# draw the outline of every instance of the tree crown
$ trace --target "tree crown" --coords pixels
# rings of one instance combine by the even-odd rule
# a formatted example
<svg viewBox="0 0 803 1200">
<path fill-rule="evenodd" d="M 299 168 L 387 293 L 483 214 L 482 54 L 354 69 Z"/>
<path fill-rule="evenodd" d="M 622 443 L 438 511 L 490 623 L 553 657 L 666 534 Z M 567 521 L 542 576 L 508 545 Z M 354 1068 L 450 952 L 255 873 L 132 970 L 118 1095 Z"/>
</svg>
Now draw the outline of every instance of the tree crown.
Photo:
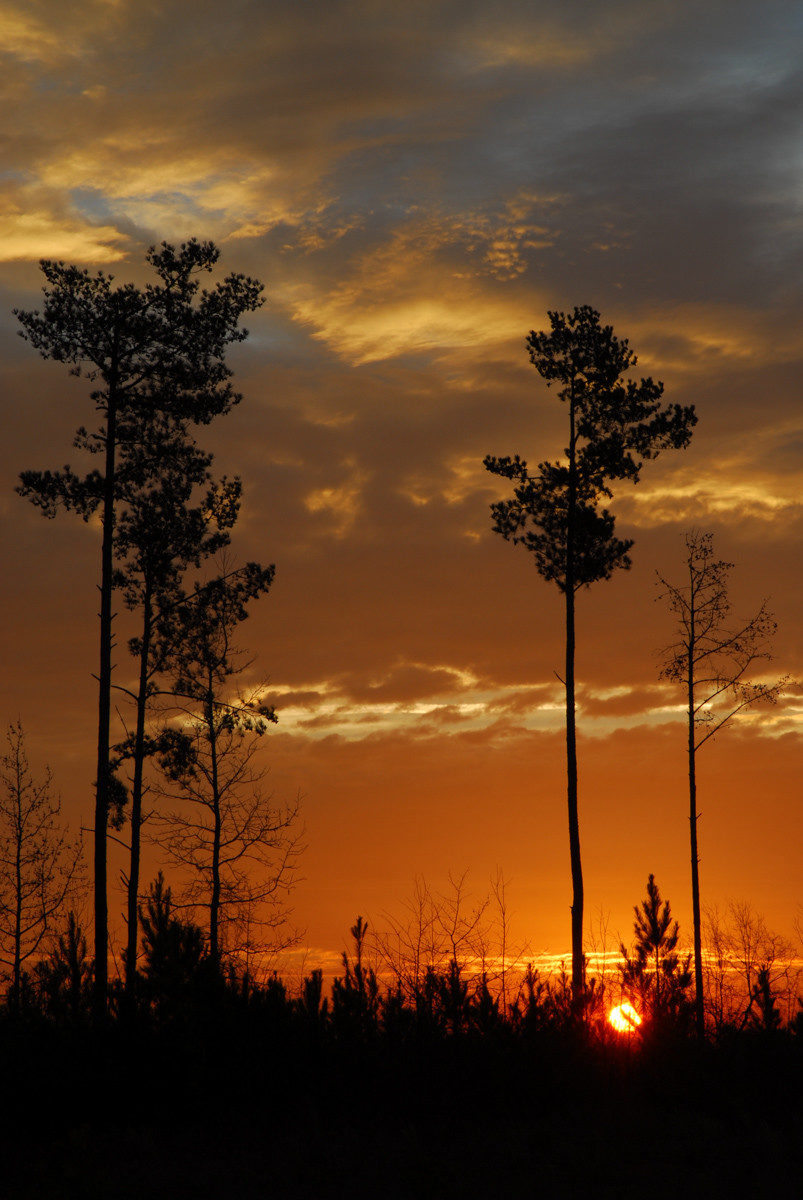
<svg viewBox="0 0 803 1200">
<path fill-rule="evenodd" d="M 632 541 L 616 538 L 614 516 L 600 504 L 600 498 L 612 496 L 608 482 L 622 478 L 638 483 L 644 459 L 654 458 L 664 449 L 686 447 L 696 420 L 693 407 L 662 406 L 663 384 L 646 377 L 638 382 L 621 377 L 637 360 L 626 339 L 617 339 L 611 326 L 601 326 L 599 313 L 589 306 L 577 306 L 571 314 L 549 311 L 550 331 L 531 332 L 527 339 L 530 360 L 549 386 L 559 383 L 558 396 L 569 406 L 569 441 L 563 461 L 542 461 L 534 474 L 521 456 L 485 457 L 486 470 L 514 481 L 514 498 L 491 504 L 494 530 L 511 542 L 524 545 L 533 554 L 540 574 L 566 592 L 610 577 L 616 568 L 629 568 Z"/>
<path fill-rule="evenodd" d="M 157 278 L 141 289 L 130 283 L 113 287 L 114 277 L 101 271 L 94 274 L 73 265 L 43 259 L 41 266 L 46 281 L 42 310 L 14 310 L 22 327 L 19 333 L 46 358 L 71 365 L 71 372 L 99 385 L 90 394 L 103 423 L 94 431 L 79 427 L 73 444 L 92 455 L 105 452 L 112 419 L 118 456 L 115 481 L 116 498 L 121 499 L 141 475 L 143 447 L 149 431 L 152 443 L 186 433 L 188 424 L 206 424 L 238 403 L 242 397 L 232 387 L 226 348 L 248 336 L 239 325 L 242 315 L 261 306 L 262 285 L 249 277 L 232 273 L 210 290 L 201 290 L 199 276 L 212 270 L 220 255 L 214 244 L 193 239 L 176 249 L 167 243 L 149 250 L 146 258 Z M 60 470 L 23 471 L 18 491 L 51 518 L 61 506 L 88 519 L 103 499 L 104 476 L 97 468 L 81 477 L 66 466 Z"/>
<path fill-rule="evenodd" d="M 674 584 L 658 574 L 659 598 L 664 600 L 675 618 L 675 638 L 662 652 L 661 678 L 685 685 L 691 694 L 691 716 L 695 731 L 695 750 L 699 748 L 741 711 L 760 703 L 774 704 L 789 681 L 787 676 L 773 682 L 750 678 L 750 674 L 758 665 L 772 660 L 771 640 L 778 627 L 765 598 L 751 618 L 733 619 L 729 593 L 729 579 L 733 564 L 715 557 L 712 534 L 692 529 L 684 536 L 686 577 L 682 584 Z"/>
</svg>

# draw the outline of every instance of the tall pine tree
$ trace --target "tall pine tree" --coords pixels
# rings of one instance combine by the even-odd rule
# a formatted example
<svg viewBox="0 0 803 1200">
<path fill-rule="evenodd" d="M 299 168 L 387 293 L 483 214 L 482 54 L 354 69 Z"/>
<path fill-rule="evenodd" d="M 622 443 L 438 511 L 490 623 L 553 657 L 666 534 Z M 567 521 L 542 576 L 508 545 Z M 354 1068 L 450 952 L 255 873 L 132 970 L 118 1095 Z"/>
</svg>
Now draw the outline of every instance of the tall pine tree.
<svg viewBox="0 0 803 1200">
<path fill-rule="evenodd" d="M 125 502 L 124 481 L 117 475 L 123 448 L 134 448 L 149 420 L 206 424 L 238 402 L 226 361 L 227 347 L 248 335 L 239 326 L 240 317 L 260 305 L 261 284 L 247 277 L 234 273 L 209 290 L 200 290 L 199 276 L 212 270 L 220 254 L 213 244 L 192 240 L 176 248 L 164 243 L 146 256 L 156 278 L 141 289 L 130 283 L 115 286 L 113 276 L 51 261 L 40 264 L 46 281 L 42 311 L 17 311 L 23 337 L 46 358 L 68 365 L 72 373 L 86 378 L 93 386 L 89 396 L 100 423 L 93 432 L 79 428 L 74 447 L 100 457 L 103 465 L 81 476 L 70 469 L 23 472 L 18 490 L 51 518 L 60 507 L 77 512 L 86 520 L 99 508 L 102 519 L 97 756 L 94 833 L 95 967 L 95 1014 L 101 1020 L 106 1012 L 108 978 L 107 827 L 113 798 L 118 790 L 110 763 L 114 533 L 119 506 Z"/>
<path fill-rule="evenodd" d="M 611 326 L 600 325 L 600 313 L 585 305 L 569 313 L 549 311 L 550 330 L 530 333 L 527 342 L 531 362 L 548 385 L 558 384 L 558 398 L 567 406 L 568 440 L 562 460 L 541 462 L 533 474 L 521 457 L 485 457 L 487 470 L 514 482 L 514 498 L 492 504 L 493 528 L 502 536 L 532 552 L 538 572 L 565 596 L 565 711 L 568 815 L 572 890 L 572 989 L 578 1004 L 584 991 L 583 921 L 584 901 L 579 822 L 575 684 L 575 607 L 577 591 L 629 567 L 632 541 L 616 538 L 614 517 L 601 503 L 612 495 L 609 483 L 624 480 L 638 483 L 644 460 L 654 458 L 664 449 L 686 447 L 696 420 L 693 409 L 674 405 L 662 406 L 663 384 L 646 377 L 637 382 L 623 377 L 637 361 L 626 340 L 617 338 Z"/>
</svg>

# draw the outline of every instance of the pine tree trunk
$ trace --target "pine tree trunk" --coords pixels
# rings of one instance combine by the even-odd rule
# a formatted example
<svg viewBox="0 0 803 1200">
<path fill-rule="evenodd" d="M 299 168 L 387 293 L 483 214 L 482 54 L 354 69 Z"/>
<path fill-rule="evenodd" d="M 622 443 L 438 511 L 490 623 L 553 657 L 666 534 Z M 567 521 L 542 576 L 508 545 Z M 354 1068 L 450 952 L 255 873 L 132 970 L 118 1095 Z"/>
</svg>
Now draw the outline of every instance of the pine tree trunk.
<svg viewBox="0 0 803 1200">
<path fill-rule="evenodd" d="M 101 584 L 99 689 L 98 712 L 98 741 L 94 841 L 95 972 L 94 1005 L 95 1019 L 99 1022 L 105 1021 L 108 986 L 107 830 L 109 806 L 111 682 L 112 666 L 112 594 L 117 394 L 116 366 L 109 373 L 106 420 L 106 431 Z"/>
<path fill-rule="evenodd" d="M 19 745 L 17 751 L 16 805 L 17 826 L 15 832 L 16 847 L 15 872 L 15 907 L 14 952 L 12 991 L 12 1007 L 15 1012 L 19 1011 L 20 998 L 21 964 L 22 914 L 22 852 L 23 834 L 22 811 L 22 781 L 19 766 Z"/>
<path fill-rule="evenodd" d="M 579 826 L 574 665 L 575 649 L 574 612 L 574 590 L 566 592 L 566 738 L 567 760 L 567 791 L 572 889 L 571 923 L 572 929 L 572 989 L 575 999 L 579 1000 L 584 990 L 583 918 L 584 902 Z"/>
<path fill-rule="evenodd" d="M 577 757 L 576 746 L 575 653 L 575 584 L 574 533 L 576 498 L 576 473 L 575 450 L 576 442 L 574 386 L 570 400 L 569 489 L 567 516 L 566 567 L 565 591 L 566 603 L 566 650 L 565 673 L 566 708 L 567 793 L 572 889 L 571 924 L 572 928 L 572 991 L 575 1004 L 579 1005 L 584 993 L 585 979 L 585 964 L 583 952 L 583 930 L 584 900 L 579 828 Z"/>
<path fill-rule="evenodd" d="M 130 865 L 128 882 L 126 972 L 126 995 L 129 1003 L 133 1002 L 137 976 L 138 914 L 138 894 L 140 867 L 145 727 L 147 703 L 148 675 L 152 622 L 152 600 L 151 581 L 147 578 L 143 600 L 143 626 L 140 657 L 139 688 L 137 698 L 137 717 L 134 754 L 134 774 L 132 792 Z"/>
<path fill-rule="evenodd" d="M 688 663 L 688 759 L 690 846 L 692 889 L 694 957 L 695 989 L 695 1022 L 698 1036 L 701 1040 L 705 1035 L 704 1000 L 703 993 L 699 867 L 697 824 L 695 740 L 694 707 L 693 647 L 692 640 Z M 692 612 L 692 630 L 694 617 Z"/>
<path fill-rule="evenodd" d="M 208 703 L 208 721 L 210 736 L 211 752 L 213 817 L 212 878 L 212 888 L 210 900 L 210 956 L 215 967 L 219 967 L 220 959 L 219 934 L 219 917 L 221 888 L 220 876 L 221 823 L 216 734 L 214 704 L 210 696 Z"/>
</svg>

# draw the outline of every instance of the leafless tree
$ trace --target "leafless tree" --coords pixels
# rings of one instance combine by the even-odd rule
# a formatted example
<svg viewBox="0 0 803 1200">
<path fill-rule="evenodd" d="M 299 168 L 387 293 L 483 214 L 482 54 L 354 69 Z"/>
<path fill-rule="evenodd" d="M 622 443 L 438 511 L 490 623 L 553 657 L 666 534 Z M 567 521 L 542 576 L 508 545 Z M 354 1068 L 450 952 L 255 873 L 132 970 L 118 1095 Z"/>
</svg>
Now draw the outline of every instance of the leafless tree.
<svg viewBox="0 0 803 1200">
<path fill-rule="evenodd" d="M 433 891 L 423 877 L 416 877 L 413 895 L 404 903 L 402 916 L 385 915 L 387 930 L 376 935 L 377 950 L 384 965 L 406 996 L 411 999 L 420 993 L 427 974 L 445 971 L 452 964 L 461 971 L 470 964 L 482 963 L 486 957 L 490 930 L 486 916 L 490 901 L 489 895 L 477 901 L 469 893 L 465 871 L 461 876 L 448 875 L 449 889 L 442 892 Z"/>
<path fill-rule="evenodd" d="M 173 738 L 159 756 L 165 773 L 164 795 L 175 802 L 172 809 L 153 818 L 162 827 L 161 845 L 170 861 L 184 869 L 186 884 L 176 890 L 179 903 L 208 912 L 209 951 L 212 962 L 219 965 L 223 949 L 247 958 L 253 952 L 288 944 L 286 896 L 295 880 L 302 835 L 299 828 L 299 802 L 278 806 L 264 790 L 264 772 L 255 760 L 261 739 L 276 718 L 273 708 L 264 702 L 261 688 L 247 696 L 237 692 L 236 681 L 250 665 L 233 643 L 236 629 L 247 618 L 249 604 L 268 592 L 275 570 L 252 562 L 233 572 L 223 560 L 221 575 L 205 584 L 196 583 L 185 603 L 175 609 L 175 627 L 169 631 L 165 665 L 172 680 Z"/>
<path fill-rule="evenodd" d="M 788 680 L 784 679 L 771 683 L 750 676 L 757 667 L 771 658 L 769 646 L 777 625 L 764 600 L 755 614 L 747 620 L 733 620 L 728 592 L 729 574 L 734 564 L 714 558 L 713 534 L 693 531 L 686 534 L 685 578 L 681 584 L 673 584 L 659 574 L 660 594 L 675 618 L 675 638 L 662 652 L 662 677 L 683 686 L 686 703 L 695 985 L 695 1019 L 699 1037 L 704 1036 L 704 1007 L 699 870 L 696 753 L 741 712 L 759 703 L 774 703 Z"/>
<path fill-rule="evenodd" d="M 0 756 L 0 964 L 10 972 L 9 1000 L 12 1007 L 18 1007 L 23 966 L 39 954 L 56 917 L 79 879 L 82 863 L 81 837 L 72 838 L 60 822 L 60 800 L 52 794 L 52 781 L 49 768 L 38 782 L 32 774 L 26 754 L 24 728 L 19 719 L 9 724 L 6 733 L 7 751 Z"/>
<path fill-rule="evenodd" d="M 189 739 L 189 754 L 168 764 L 168 779 L 160 787 L 163 797 L 172 803 L 169 809 L 154 813 L 158 844 L 170 862 L 182 869 L 183 883 L 176 888 L 178 906 L 206 912 L 211 959 L 219 963 L 224 952 L 249 964 L 252 954 L 286 947 L 294 940 L 288 926 L 287 896 L 296 878 L 302 836 L 299 826 L 299 802 L 279 806 L 263 788 L 265 772 L 255 763 L 261 734 L 234 717 L 230 705 L 209 706 L 201 714 L 185 708 L 183 714 Z"/>
<path fill-rule="evenodd" d="M 610 912 L 600 906 L 596 909 L 593 919 L 589 921 L 586 937 L 588 970 L 593 972 L 593 977 L 596 981 L 596 992 L 601 998 L 609 993 L 614 985 L 618 983 L 621 991 L 621 974 L 619 970 L 620 959 L 616 942 L 611 943 L 610 924 Z"/>
<path fill-rule="evenodd" d="M 723 913 L 716 907 L 706 907 L 704 914 L 705 945 L 704 972 L 707 1009 L 716 1030 L 728 1025 L 741 1028 L 753 1019 L 760 976 L 765 977 L 773 995 L 783 1006 L 783 1015 L 788 1023 L 792 1018 L 796 1007 L 800 978 L 799 961 L 789 940 L 769 927 L 764 918 L 747 900 L 730 900 Z"/>
</svg>

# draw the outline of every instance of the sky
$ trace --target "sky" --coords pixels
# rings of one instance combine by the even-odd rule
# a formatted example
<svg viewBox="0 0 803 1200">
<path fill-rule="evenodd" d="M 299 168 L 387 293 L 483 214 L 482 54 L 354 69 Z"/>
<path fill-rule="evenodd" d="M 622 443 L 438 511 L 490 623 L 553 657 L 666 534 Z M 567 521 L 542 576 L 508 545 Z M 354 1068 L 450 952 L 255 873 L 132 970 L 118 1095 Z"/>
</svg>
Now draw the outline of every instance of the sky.
<svg viewBox="0 0 803 1200">
<path fill-rule="evenodd" d="M 749 616 L 765 597 L 779 622 L 767 678 L 803 679 L 801 534 L 803 530 L 801 33 L 803 13 L 787 0 L 672 0 L 442 2 L 200 2 L 0 0 L 4 132 L 0 136 L 0 519 L 5 566 L 0 579 L 0 718 L 23 720 L 33 766 L 49 764 L 72 826 L 91 821 L 100 532 L 65 513 L 50 523 L 13 492 L 20 470 L 80 464 L 71 436 L 92 415 L 86 386 L 20 340 L 12 308 L 36 308 L 42 290 L 38 259 L 53 257 L 143 283 L 148 245 L 196 236 L 219 244 L 222 270 L 247 272 L 265 283 L 266 305 L 246 322 L 251 336 L 229 356 L 242 404 L 202 435 L 220 474 L 241 475 L 245 497 L 232 554 L 277 564 L 276 582 L 241 631 L 252 683 L 265 683 L 280 718 L 260 752 L 277 802 L 302 797 L 306 846 L 293 914 L 311 958 L 339 951 L 358 912 L 379 928 L 411 898 L 417 877 L 448 892 L 450 872 L 479 900 L 502 869 L 517 939 L 533 953 L 569 953 L 571 904 L 561 712 L 562 599 L 523 552 L 492 533 L 489 506 L 506 488 L 482 467 L 483 456 L 518 453 L 534 463 L 564 452 L 566 413 L 528 362 L 525 335 L 547 325 L 547 311 L 591 303 L 639 356 L 634 372 L 663 380 L 667 402 L 695 405 L 699 419 L 690 447 L 648 464 L 638 485 L 617 485 L 613 503 L 619 535 L 634 538 L 633 568 L 580 594 L 578 608 L 580 814 L 588 923 L 630 940 L 633 910 L 652 871 L 688 935 L 691 913 L 683 696 L 658 676 L 673 622 L 656 589 L 656 572 L 680 582 L 687 529 L 712 531 L 717 554 L 731 563 L 734 612 Z M 803 913 L 800 876 L 803 689 L 793 683 L 777 706 L 735 723 L 700 753 L 700 879 L 704 905 L 744 898 L 785 934 Z M 134 673 L 121 638 L 115 678 Z M 110 908 L 123 910 L 114 867 Z"/>
</svg>

